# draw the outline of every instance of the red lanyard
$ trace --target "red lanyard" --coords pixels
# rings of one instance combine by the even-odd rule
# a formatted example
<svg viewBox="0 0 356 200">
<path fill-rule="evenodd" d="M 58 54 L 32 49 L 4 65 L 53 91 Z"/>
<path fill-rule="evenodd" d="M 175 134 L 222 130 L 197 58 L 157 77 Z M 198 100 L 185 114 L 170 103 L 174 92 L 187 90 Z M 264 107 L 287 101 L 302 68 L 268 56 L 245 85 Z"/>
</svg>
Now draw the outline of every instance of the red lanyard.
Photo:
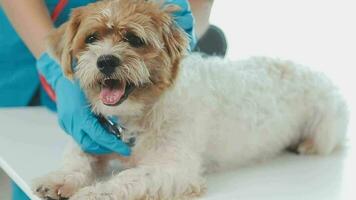
<svg viewBox="0 0 356 200">
<path fill-rule="evenodd" d="M 56 6 L 53 12 L 52 13 L 51 17 L 52 21 L 56 21 L 58 17 L 65 7 L 67 5 L 68 1 L 69 0 L 59 0 L 59 1 Z"/>
<path fill-rule="evenodd" d="M 59 0 L 59 1 L 56 6 L 53 12 L 52 13 L 51 18 L 53 22 L 57 20 L 59 16 L 64 9 L 68 2 L 68 0 Z M 41 75 L 39 76 L 41 84 L 44 89 L 50 98 L 54 101 L 56 101 L 56 95 L 53 89 L 48 83 L 45 78 Z"/>
</svg>

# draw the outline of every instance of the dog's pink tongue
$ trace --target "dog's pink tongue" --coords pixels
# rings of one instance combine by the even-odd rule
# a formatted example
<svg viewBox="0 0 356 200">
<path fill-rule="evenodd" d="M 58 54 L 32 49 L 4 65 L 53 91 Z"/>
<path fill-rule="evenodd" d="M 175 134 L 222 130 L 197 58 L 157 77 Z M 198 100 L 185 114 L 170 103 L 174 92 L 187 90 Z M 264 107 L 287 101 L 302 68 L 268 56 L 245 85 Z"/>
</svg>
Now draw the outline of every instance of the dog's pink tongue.
<svg viewBox="0 0 356 200">
<path fill-rule="evenodd" d="M 116 89 L 106 88 L 102 88 L 100 94 L 100 98 L 103 103 L 107 105 L 113 105 L 119 102 L 121 98 L 124 94 L 125 93 L 125 89 L 123 88 Z"/>
</svg>

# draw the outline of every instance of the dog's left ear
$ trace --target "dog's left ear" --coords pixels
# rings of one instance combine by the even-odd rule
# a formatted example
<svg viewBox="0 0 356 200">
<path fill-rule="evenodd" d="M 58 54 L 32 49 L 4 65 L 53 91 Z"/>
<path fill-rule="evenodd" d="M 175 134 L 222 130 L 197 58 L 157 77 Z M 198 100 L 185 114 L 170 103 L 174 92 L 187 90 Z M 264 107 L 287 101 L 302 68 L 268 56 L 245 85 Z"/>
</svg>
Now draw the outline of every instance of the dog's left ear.
<svg viewBox="0 0 356 200">
<path fill-rule="evenodd" d="M 82 16 L 82 8 L 77 9 L 73 10 L 70 20 L 62 25 L 57 29 L 50 33 L 47 40 L 49 51 L 60 64 L 62 68 L 64 74 L 67 78 L 72 79 L 74 74 L 72 68 L 72 61 L 73 41 L 79 28 Z"/>
<path fill-rule="evenodd" d="M 185 31 L 180 28 L 174 21 L 173 16 L 172 18 L 172 13 L 182 8 L 179 7 L 174 5 L 169 5 L 163 8 L 165 15 L 160 17 L 163 33 L 162 32 L 165 47 L 172 60 L 175 61 L 181 59 L 187 52 L 189 45 L 189 38 Z"/>
</svg>

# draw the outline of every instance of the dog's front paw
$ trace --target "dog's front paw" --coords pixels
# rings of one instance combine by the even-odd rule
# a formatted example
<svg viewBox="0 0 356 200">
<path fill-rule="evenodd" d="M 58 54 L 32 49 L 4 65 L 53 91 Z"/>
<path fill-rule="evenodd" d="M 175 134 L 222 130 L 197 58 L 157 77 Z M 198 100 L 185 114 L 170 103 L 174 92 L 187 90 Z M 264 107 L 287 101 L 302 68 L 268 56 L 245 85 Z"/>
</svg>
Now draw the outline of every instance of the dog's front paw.
<svg viewBox="0 0 356 200">
<path fill-rule="evenodd" d="M 35 180 L 32 187 L 35 194 L 39 197 L 43 199 L 47 199 L 62 200 L 67 199 L 70 197 L 82 187 L 81 180 L 83 179 L 81 174 L 78 172 L 72 172 L 56 171 Z"/>
<path fill-rule="evenodd" d="M 70 200 L 115 200 L 117 199 L 112 192 L 109 191 L 108 188 L 98 184 L 99 185 L 94 186 L 90 186 L 83 188 L 76 193 L 75 195 L 70 198 Z"/>
</svg>

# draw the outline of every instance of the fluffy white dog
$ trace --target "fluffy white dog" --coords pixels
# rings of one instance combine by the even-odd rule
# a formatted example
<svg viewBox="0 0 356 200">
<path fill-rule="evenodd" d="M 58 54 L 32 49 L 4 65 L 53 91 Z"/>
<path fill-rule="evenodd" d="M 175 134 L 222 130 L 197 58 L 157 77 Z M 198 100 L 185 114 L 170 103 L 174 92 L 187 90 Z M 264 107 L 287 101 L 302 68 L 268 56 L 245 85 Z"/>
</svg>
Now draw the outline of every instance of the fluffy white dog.
<svg viewBox="0 0 356 200">
<path fill-rule="evenodd" d="M 95 156 L 83 152 L 77 147 L 72 148 L 66 157 L 62 168 L 37 180 L 34 189 L 39 197 L 55 199 L 67 198 L 74 199 L 190 199 L 201 195 L 204 190 L 204 172 L 230 169 L 250 162 L 267 158 L 278 154 L 288 148 L 292 148 L 302 154 L 328 154 L 342 142 L 347 128 L 348 114 L 346 105 L 337 88 L 322 74 L 288 61 L 266 58 L 253 58 L 241 61 L 230 61 L 219 58 L 203 58 L 198 55 L 186 56 L 187 38 L 183 31 L 173 23 L 170 13 L 177 9 L 173 6 L 162 6 L 151 1 L 135 0 L 117 0 L 100 2 L 74 10 L 70 21 L 54 32 L 50 37 L 50 41 L 53 54 L 61 63 L 66 74 L 79 80 L 89 99 L 94 112 L 107 116 L 118 116 L 127 129 L 123 136 L 124 139 L 134 135 L 136 142 L 131 156 L 126 158 L 115 155 Z M 98 175 L 104 170 L 111 159 L 119 159 L 124 166 L 123 170 L 104 181 L 96 182 Z M 73 58 L 78 60 L 78 66 L 73 73 L 70 64 Z"/>
</svg>

